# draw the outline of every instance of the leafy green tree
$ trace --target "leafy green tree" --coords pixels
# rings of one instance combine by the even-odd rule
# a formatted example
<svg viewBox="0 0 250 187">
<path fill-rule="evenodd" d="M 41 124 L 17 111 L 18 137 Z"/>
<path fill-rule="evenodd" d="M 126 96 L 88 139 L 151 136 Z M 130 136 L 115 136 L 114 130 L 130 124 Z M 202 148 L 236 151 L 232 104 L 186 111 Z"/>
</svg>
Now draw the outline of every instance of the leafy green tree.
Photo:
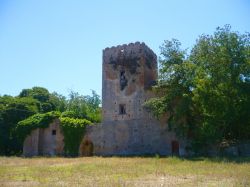
<svg viewBox="0 0 250 187">
<path fill-rule="evenodd" d="M 82 118 L 86 119 L 87 117 L 87 104 L 85 100 L 84 96 L 81 95 L 77 92 L 71 91 L 69 94 L 69 99 L 67 101 L 66 112 L 68 112 L 70 111 L 73 116 L 74 114 L 74 118 Z"/>
<path fill-rule="evenodd" d="M 173 130 L 180 136 L 185 136 L 191 133 L 192 126 L 194 119 L 192 114 L 193 112 L 192 94 L 194 73 L 196 68 L 192 62 L 188 60 L 187 55 L 185 50 L 181 50 L 181 44 L 178 40 L 174 39 L 171 41 L 165 41 L 160 47 L 161 51 L 159 77 L 158 84 L 153 88 L 160 97 L 152 99 L 144 105 L 152 110 L 154 114 L 158 117 L 167 112 L 169 116 L 168 120 L 169 130 Z"/>
<path fill-rule="evenodd" d="M 22 149 L 22 144 L 18 141 L 17 136 L 15 129 L 18 122 L 38 112 L 39 108 L 39 103 L 37 100 L 30 98 L 22 98 L 7 96 L 2 96 L 4 97 L 0 97 L 0 154 L 2 154 L 7 155 L 20 153 Z"/>
<path fill-rule="evenodd" d="M 65 110 L 66 100 L 66 99 L 64 96 L 60 95 L 55 92 L 53 93 L 49 93 L 49 92 L 46 88 L 40 87 L 34 87 L 31 89 L 24 89 L 20 92 L 19 97 L 29 97 L 38 100 L 40 103 L 40 108 L 39 112 L 45 113 L 51 111 L 61 111 L 61 112 Z"/>
<path fill-rule="evenodd" d="M 53 103 L 54 107 L 55 105 L 55 110 L 57 111 L 64 112 L 66 110 L 67 100 L 66 102 L 66 97 L 62 95 L 55 92 L 54 92 L 50 94 L 50 102 Z"/>
<path fill-rule="evenodd" d="M 34 87 L 31 89 L 23 89 L 19 95 L 19 97 L 31 97 L 38 100 L 38 101 L 43 102 L 47 102 L 49 99 L 50 94 L 49 92 L 46 88 L 40 87 Z"/>
<path fill-rule="evenodd" d="M 71 91 L 69 95 L 69 99 L 67 100 L 66 111 L 61 115 L 65 117 L 66 117 L 86 119 L 91 121 L 94 122 L 100 122 L 101 118 L 101 114 L 100 103 L 101 103 L 100 96 L 94 91 L 92 91 L 92 96 L 86 95 L 88 96 L 83 96 L 76 92 L 72 91 Z"/>
<path fill-rule="evenodd" d="M 194 81 L 195 85 L 193 92 L 194 95 L 192 99 L 197 107 L 197 112 L 201 114 L 201 133 L 216 141 L 229 140 L 235 140 L 250 139 L 250 83 L 246 81 L 250 76 L 250 37 L 249 33 L 242 35 L 236 32 L 231 32 L 231 26 L 227 25 L 223 28 L 217 28 L 217 29 L 213 36 L 202 35 L 191 52 L 190 59 L 198 68 Z"/>
<path fill-rule="evenodd" d="M 48 90 L 46 88 L 40 87 L 34 87 L 31 89 L 23 89 L 19 95 L 19 97 L 29 97 L 38 100 L 40 103 L 40 112 L 45 113 L 51 111 L 56 110 L 56 103 L 53 103 L 51 100 L 52 94 L 50 94 Z"/>
<path fill-rule="evenodd" d="M 8 133 L 7 133 L 8 131 L 6 125 L 4 123 L 3 112 L 4 114 L 4 107 L 1 103 L 0 105 L 0 155 L 2 155 L 6 153 L 7 151 L 6 152 L 7 148 L 5 147 L 7 147 L 6 143 L 8 140 Z"/>
<path fill-rule="evenodd" d="M 205 144 L 218 144 L 223 141 L 233 141 L 250 139 L 250 39 L 250 34 L 240 34 L 237 32 L 231 32 L 231 26 L 227 25 L 222 28 L 217 28 L 213 35 L 201 35 L 189 54 L 184 50 L 181 49 L 181 43 L 177 40 L 165 41 L 161 47 L 160 70 L 160 78 L 155 89 L 160 96 L 148 102 L 145 106 L 149 108 L 158 116 L 166 112 L 169 113 L 168 123 L 170 128 L 176 131 L 178 135 L 190 138 L 193 142 L 194 147 L 206 147 Z"/>
<path fill-rule="evenodd" d="M 88 107 L 87 108 L 87 115 L 89 120 L 93 122 L 100 122 L 101 120 L 101 110 L 100 106 L 101 102 L 100 96 L 93 90 L 92 91 L 92 96 L 88 95 L 84 97 Z"/>
</svg>

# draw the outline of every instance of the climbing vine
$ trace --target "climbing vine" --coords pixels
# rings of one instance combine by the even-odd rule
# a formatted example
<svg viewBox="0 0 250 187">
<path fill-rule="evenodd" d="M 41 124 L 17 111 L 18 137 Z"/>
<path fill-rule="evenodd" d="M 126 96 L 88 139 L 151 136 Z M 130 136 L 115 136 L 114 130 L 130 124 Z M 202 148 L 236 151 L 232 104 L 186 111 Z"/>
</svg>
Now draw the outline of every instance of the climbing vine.
<svg viewBox="0 0 250 187">
<path fill-rule="evenodd" d="M 70 156 L 77 156 L 78 154 L 79 148 L 82 138 L 83 138 L 86 126 L 87 125 L 91 124 L 91 122 L 85 119 L 77 119 L 66 117 L 60 117 L 61 125 L 64 136 L 64 149 L 65 155 Z"/>
<path fill-rule="evenodd" d="M 61 123 L 61 128 L 64 135 L 64 149 L 65 155 L 70 156 L 77 156 L 78 154 L 79 147 L 82 139 L 83 138 L 86 126 L 87 125 L 91 124 L 91 122 L 85 119 L 78 119 L 66 117 L 62 117 L 60 112 L 47 112 L 49 113 L 40 114 L 36 114 L 18 123 L 16 130 L 20 140 L 23 142 L 27 136 L 31 133 L 31 131 L 37 128 L 46 128 L 52 123 L 54 119 L 59 118 L 59 119 Z"/>
<path fill-rule="evenodd" d="M 31 131 L 37 128 L 46 128 L 48 127 L 50 123 L 52 123 L 54 119 L 59 118 L 60 114 L 60 112 L 58 112 L 52 111 L 54 112 L 50 112 L 42 114 L 36 114 L 26 119 L 19 122 L 18 123 L 17 128 L 16 126 L 16 131 L 18 135 L 18 138 L 23 142 L 27 136 L 28 135 L 32 132 Z"/>
</svg>

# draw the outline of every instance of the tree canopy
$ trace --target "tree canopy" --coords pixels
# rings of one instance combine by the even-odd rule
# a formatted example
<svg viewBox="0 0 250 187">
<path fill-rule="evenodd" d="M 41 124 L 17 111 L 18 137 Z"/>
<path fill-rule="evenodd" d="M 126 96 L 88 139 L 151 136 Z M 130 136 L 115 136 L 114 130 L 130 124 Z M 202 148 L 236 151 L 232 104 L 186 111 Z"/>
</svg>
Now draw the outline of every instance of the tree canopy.
<svg viewBox="0 0 250 187">
<path fill-rule="evenodd" d="M 250 140 L 250 41 L 250 33 L 242 34 L 231 31 L 230 25 L 227 25 L 222 28 L 218 27 L 213 35 L 202 35 L 197 39 L 196 43 L 190 51 L 181 49 L 181 43 L 177 40 L 165 41 L 160 48 L 161 50 L 159 76 L 159 80 L 157 85 L 154 89 L 158 93 L 159 97 L 150 100 L 145 106 L 151 109 L 158 118 L 162 114 L 167 112 L 169 115 L 168 121 L 169 129 L 175 131 L 180 136 L 191 139 L 194 147 L 204 147 L 208 144 L 218 144 L 224 141 L 234 142 L 240 140 Z"/>
<path fill-rule="evenodd" d="M 45 88 L 41 87 L 34 87 L 30 89 L 23 89 L 18 96 L 14 97 L 5 95 L 6 96 L 0 96 L 0 155 L 7 155 L 20 154 L 22 151 L 23 137 L 20 140 L 20 136 L 28 135 L 18 130 L 17 126 L 19 122 L 27 119 L 28 122 L 33 121 L 39 116 L 44 118 L 51 115 L 50 114 L 54 114 L 53 111 L 62 112 L 62 117 L 69 117 L 74 119 L 70 120 L 74 122 L 81 120 L 90 121 L 91 123 L 100 122 L 101 118 L 101 113 L 100 102 L 101 104 L 100 96 L 93 91 L 91 95 L 83 96 L 73 91 L 69 94 L 69 99 L 55 92 L 51 93 Z M 29 125 L 28 131 L 33 128 L 41 127 L 35 123 L 33 125 Z M 42 119 L 42 125 L 46 125 Z M 51 119 L 54 117 L 53 115 Z"/>
</svg>

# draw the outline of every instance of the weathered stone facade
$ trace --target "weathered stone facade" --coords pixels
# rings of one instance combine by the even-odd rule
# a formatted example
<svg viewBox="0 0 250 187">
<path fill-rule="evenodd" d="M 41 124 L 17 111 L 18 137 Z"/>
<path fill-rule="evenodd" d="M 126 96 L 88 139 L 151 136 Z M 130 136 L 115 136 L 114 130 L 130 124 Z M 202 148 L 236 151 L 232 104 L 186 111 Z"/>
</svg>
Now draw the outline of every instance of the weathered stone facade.
<svg viewBox="0 0 250 187">
<path fill-rule="evenodd" d="M 39 128 L 32 131 L 30 135 L 27 136 L 24 142 L 23 149 L 23 155 L 26 156 L 32 156 L 43 155 L 48 156 L 59 155 L 63 155 L 64 145 L 64 140 L 63 142 L 64 137 L 61 131 L 60 126 L 60 122 L 57 118 L 56 120 L 47 127 L 49 128 Z"/>
<path fill-rule="evenodd" d="M 157 120 L 143 107 L 143 103 L 154 96 L 151 89 L 152 85 L 156 84 L 157 76 L 157 58 L 153 51 L 143 43 L 135 43 L 109 48 L 103 50 L 102 100 L 103 120 L 101 124 L 89 127 L 83 141 L 93 144 L 93 154 L 83 150 L 85 146 L 82 144 L 79 152 L 83 155 L 135 155 L 158 154 L 163 155 L 180 154 L 185 155 L 184 142 L 177 140 L 174 133 L 168 131 L 168 127 L 166 122 Z"/>
<path fill-rule="evenodd" d="M 151 89 L 156 82 L 157 78 L 157 58 L 153 51 L 143 43 L 136 42 L 136 43 L 103 49 L 102 94 L 102 123 L 87 127 L 85 134 L 79 148 L 79 156 L 85 156 L 100 155 L 104 156 L 115 155 L 150 155 L 154 154 L 167 155 L 175 154 L 180 155 L 185 155 L 185 143 L 177 139 L 174 133 L 168 131 L 168 127 L 165 120 L 156 120 L 143 106 L 144 102 L 153 97 L 154 95 Z M 54 155 L 63 154 L 63 134 L 61 133 L 58 119 L 46 129 L 35 129 L 26 139 L 24 143 L 23 153 L 27 156 L 44 155 Z M 53 130 L 56 130 L 56 135 L 53 135 Z"/>
</svg>

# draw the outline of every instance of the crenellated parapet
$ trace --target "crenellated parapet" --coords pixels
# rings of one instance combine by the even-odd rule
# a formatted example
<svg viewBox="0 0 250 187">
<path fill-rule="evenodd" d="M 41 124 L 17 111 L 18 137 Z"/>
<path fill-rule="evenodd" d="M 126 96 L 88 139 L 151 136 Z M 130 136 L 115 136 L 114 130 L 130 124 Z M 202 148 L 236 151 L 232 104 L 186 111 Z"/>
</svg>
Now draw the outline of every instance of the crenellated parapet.
<svg viewBox="0 0 250 187">
<path fill-rule="evenodd" d="M 122 45 L 114 46 L 106 48 L 103 51 L 103 63 L 112 63 L 116 62 L 127 61 L 128 59 L 132 59 L 144 57 L 150 58 L 152 62 L 156 62 L 157 57 L 153 51 L 143 42 L 142 43 L 138 42 L 136 42 L 134 43 L 126 44 Z"/>
</svg>

